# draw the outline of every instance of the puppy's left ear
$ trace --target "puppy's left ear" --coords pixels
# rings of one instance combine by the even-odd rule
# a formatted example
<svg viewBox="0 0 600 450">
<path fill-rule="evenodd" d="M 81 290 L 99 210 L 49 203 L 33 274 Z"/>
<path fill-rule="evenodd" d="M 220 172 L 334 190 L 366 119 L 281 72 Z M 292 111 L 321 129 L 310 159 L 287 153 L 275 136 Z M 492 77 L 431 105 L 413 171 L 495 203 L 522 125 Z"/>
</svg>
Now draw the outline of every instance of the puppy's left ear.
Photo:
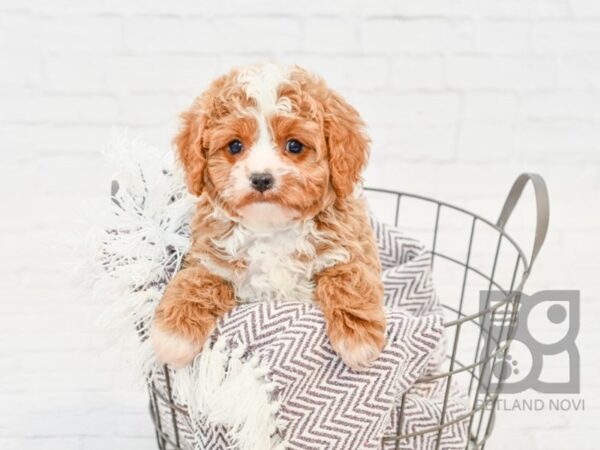
<svg viewBox="0 0 600 450">
<path fill-rule="evenodd" d="M 356 110 L 350 105 L 337 93 L 332 91 L 325 106 L 325 133 L 329 154 L 329 160 L 331 175 L 331 182 L 336 195 L 341 198 L 348 196 L 352 193 L 355 185 L 360 179 L 361 173 L 368 159 L 370 140 L 363 131 L 364 123 Z"/>
</svg>

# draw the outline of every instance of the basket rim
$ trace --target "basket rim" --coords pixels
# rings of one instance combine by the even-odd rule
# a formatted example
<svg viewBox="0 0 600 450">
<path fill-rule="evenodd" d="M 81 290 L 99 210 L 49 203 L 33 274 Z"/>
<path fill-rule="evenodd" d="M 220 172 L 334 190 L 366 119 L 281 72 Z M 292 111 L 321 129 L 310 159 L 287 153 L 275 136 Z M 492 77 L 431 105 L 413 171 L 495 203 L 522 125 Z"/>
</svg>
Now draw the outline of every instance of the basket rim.
<svg viewBox="0 0 600 450">
<path fill-rule="evenodd" d="M 469 315 L 444 323 L 444 328 L 449 328 L 459 326 L 464 323 L 474 320 L 486 314 L 490 313 L 512 301 L 515 296 L 522 290 L 526 281 L 531 267 L 524 252 L 514 239 L 507 232 L 504 228 L 493 222 L 471 211 L 444 201 L 418 194 L 381 188 L 364 186 L 363 190 L 367 192 L 381 193 L 396 196 L 398 200 L 402 197 L 408 197 L 429 202 L 437 205 L 437 213 L 439 218 L 439 211 L 442 206 L 452 209 L 472 217 L 474 221 L 479 220 L 498 232 L 500 236 L 508 240 L 516 251 L 523 265 L 519 282 L 507 292 L 503 300 L 495 302 L 487 308 L 479 310 Z M 456 264 L 464 266 L 470 271 L 484 277 L 489 280 L 489 278 L 474 268 L 469 266 L 463 262 L 454 259 L 438 252 L 433 249 L 431 251 L 432 255 L 444 258 Z"/>
<path fill-rule="evenodd" d="M 501 227 L 497 224 L 471 211 L 444 201 L 439 200 L 419 194 L 402 191 L 397 191 L 388 189 L 373 187 L 363 187 L 364 191 L 388 194 L 402 197 L 404 196 L 426 201 L 437 204 L 466 214 L 486 224 L 496 230 L 503 236 L 513 245 L 520 256 L 524 266 L 524 273 L 528 273 L 530 269 L 530 264 L 524 252 L 514 239 L 507 233 L 505 229 Z"/>
</svg>

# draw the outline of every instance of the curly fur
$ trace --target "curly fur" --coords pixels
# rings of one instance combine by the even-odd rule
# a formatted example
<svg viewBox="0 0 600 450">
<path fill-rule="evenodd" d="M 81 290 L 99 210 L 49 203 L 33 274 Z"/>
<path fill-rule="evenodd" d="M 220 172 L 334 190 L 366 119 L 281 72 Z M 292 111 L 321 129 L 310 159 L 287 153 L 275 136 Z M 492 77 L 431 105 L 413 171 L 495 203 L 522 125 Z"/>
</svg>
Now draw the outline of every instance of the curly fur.
<svg viewBox="0 0 600 450">
<path fill-rule="evenodd" d="M 183 115 L 183 126 L 175 141 L 178 157 L 185 171 L 188 190 L 199 198 L 192 226 L 192 243 L 183 269 L 169 284 L 156 312 L 153 341 L 160 360 L 179 366 L 189 363 L 200 349 L 220 317 L 241 301 L 280 299 L 314 301 L 321 307 L 327 322 L 327 330 L 333 346 L 348 365 L 357 368 L 367 365 L 378 356 L 385 342 L 385 321 L 382 304 L 382 287 L 377 249 L 363 200 L 354 195 L 368 157 L 369 141 L 363 130 L 364 125 L 357 111 L 316 76 L 298 67 L 286 67 L 267 64 L 232 71 L 214 81 Z M 252 188 L 249 178 L 255 172 L 269 173 L 275 182 L 273 188 L 263 192 Z M 289 139 L 301 141 L 304 150 L 298 154 L 285 151 Z M 228 151 L 228 143 L 239 140 L 244 149 L 237 155 Z M 172 353 L 164 342 L 175 342 Z"/>
</svg>

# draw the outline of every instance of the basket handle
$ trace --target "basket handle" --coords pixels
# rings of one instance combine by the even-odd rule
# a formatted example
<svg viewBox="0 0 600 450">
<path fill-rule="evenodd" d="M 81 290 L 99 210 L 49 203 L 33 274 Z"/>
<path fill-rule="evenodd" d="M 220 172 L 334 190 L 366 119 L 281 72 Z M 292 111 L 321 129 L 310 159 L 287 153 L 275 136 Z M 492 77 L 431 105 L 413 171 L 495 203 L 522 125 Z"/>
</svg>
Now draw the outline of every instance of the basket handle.
<svg viewBox="0 0 600 450">
<path fill-rule="evenodd" d="M 536 204 L 536 228 L 529 269 L 530 270 L 544 242 L 548 230 L 549 220 L 549 197 L 545 181 L 539 174 L 533 173 L 522 173 L 515 181 L 507 197 L 497 222 L 498 227 L 503 230 L 522 194 L 524 188 L 528 181 L 532 182 L 534 189 Z"/>
</svg>

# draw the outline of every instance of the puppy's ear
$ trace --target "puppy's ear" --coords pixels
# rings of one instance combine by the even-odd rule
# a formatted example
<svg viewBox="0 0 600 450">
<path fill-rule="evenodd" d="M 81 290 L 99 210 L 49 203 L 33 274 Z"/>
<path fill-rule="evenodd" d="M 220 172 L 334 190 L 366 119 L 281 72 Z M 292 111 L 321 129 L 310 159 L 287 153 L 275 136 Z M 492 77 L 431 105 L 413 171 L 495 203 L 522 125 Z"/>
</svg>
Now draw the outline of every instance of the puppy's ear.
<svg viewBox="0 0 600 450">
<path fill-rule="evenodd" d="M 360 180 L 360 175 L 368 159 L 370 139 L 363 132 L 364 124 L 357 111 L 350 105 L 337 93 L 331 92 L 325 106 L 325 135 L 328 147 L 332 186 L 337 196 L 342 198 L 351 194 L 356 183 Z"/>
<path fill-rule="evenodd" d="M 192 194 L 199 196 L 202 192 L 204 185 L 204 179 L 206 164 L 206 158 L 203 151 L 202 140 L 206 119 L 204 115 L 192 110 L 182 113 L 183 124 L 181 130 L 174 140 L 180 162 L 181 162 L 185 171 L 186 181 L 188 189 Z"/>
</svg>

